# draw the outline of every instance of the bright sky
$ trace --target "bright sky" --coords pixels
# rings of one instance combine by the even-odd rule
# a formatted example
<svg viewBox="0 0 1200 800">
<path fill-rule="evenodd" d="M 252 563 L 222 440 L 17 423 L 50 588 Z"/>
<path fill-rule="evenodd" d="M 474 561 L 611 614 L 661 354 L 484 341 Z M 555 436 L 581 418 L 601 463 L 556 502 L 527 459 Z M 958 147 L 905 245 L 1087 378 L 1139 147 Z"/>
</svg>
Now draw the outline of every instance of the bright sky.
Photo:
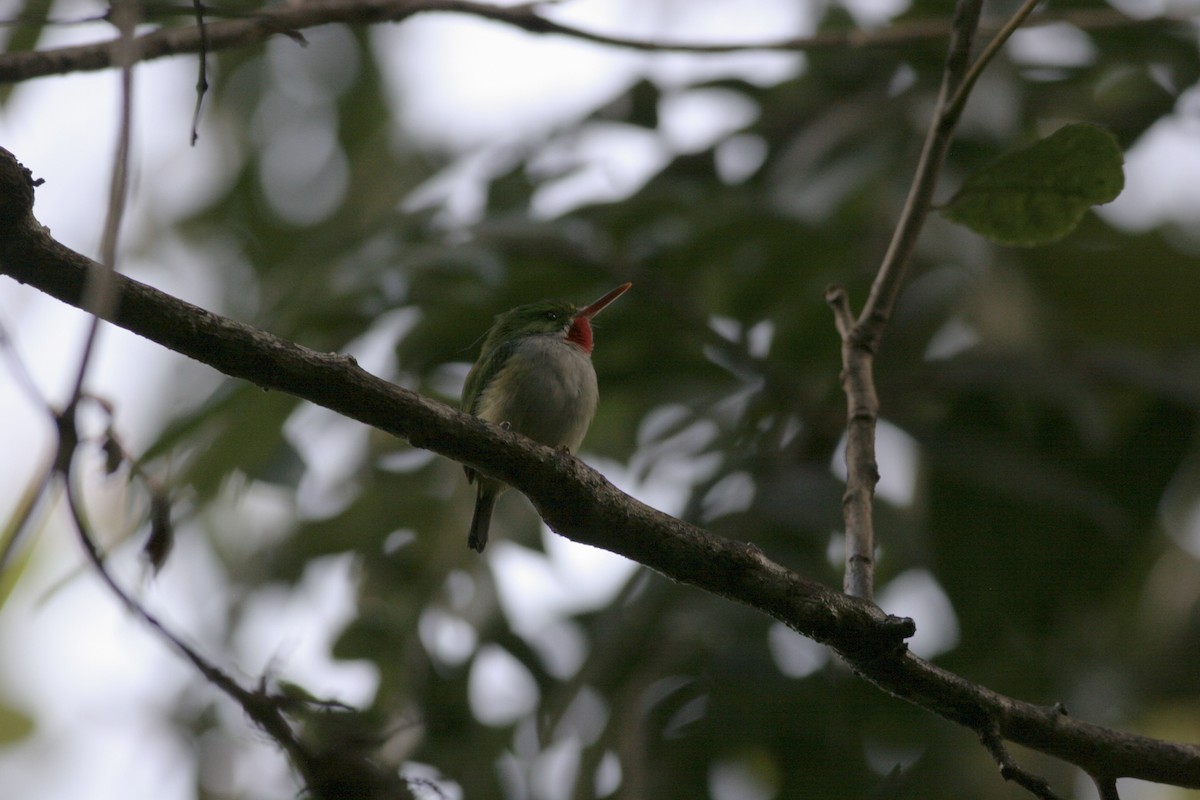
<svg viewBox="0 0 1200 800">
<path fill-rule="evenodd" d="M 60 515 L 50 520 L 16 594 L 0 609 L 0 700 L 28 709 L 38 719 L 38 733 L 18 747 L 0 748 L 0 782 L 6 796 L 29 800 L 170 800 L 192 796 L 191 743 L 179 741 L 158 719 L 183 686 L 200 684 L 189 668 L 132 620 L 90 576 L 70 577 L 81 562 L 78 549 Z M 392 84 L 395 103 L 419 136 L 465 151 L 547 129 L 582 115 L 646 73 L 670 87 L 711 69 L 769 84 L 802 65 L 797 57 L 758 54 L 709 59 L 624 53 L 555 38 L 535 38 L 470 19 L 440 15 L 373 29 L 372 41 Z M 327 656 L 329 639 L 353 611 L 353 564 L 347 557 L 314 564 L 299 593 L 263 596 L 249 612 L 250 624 L 230 655 L 216 640 L 221 574 L 197 537 L 184 536 L 164 575 L 144 589 L 147 601 L 188 637 L 243 675 L 256 676 L 269 664 L 309 688 L 358 703 L 371 698 L 374 672 L 365 665 L 333 663 Z M 60 241 L 94 257 L 100 235 L 115 122 L 117 76 L 109 71 L 38 80 L 18 87 L 0 117 L 0 141 L 47 183 L 38 189 L 36 213 Z M 126 242 L 157 235 L 219 188 L 239 156 L 232 145 L 202 128 L 198 147 L 187 147 L 195 78 L 195 61 L 177 58 L 142 66 L 137 73 L 134 195 L 126 226 Z M 600 191 L 615 197 L 634 188 L 671 154 L 706 147 L 752 119 L 756 111 L 728 95 L 681 92 L 664 107 L 664 132 L 597 131 L 582 147 L 595 168 L 545 192 L 534 212 L 553 215 Z M 546 631 L 570 657 L 569 634 L 560 623 L 581 601 L 604 602 L 631 569 L 621 560 L 550 536 L 547 558 L 502 541 L 489 550 L 505 607 L 530 632 Z M 795 0 L 739 0 L 735 15 L 719 0 L 647 3 L 642 0 L 580 0 L 554 9 L 562 18 L 595 29 L 656 38 L 669 20 L 671 35 L 693 40 L 770 38 L 807 32 L 808 24 Z M 1177 115 L 1162 121 L 1129 153 L 1127 192 L 1104 213 L 1119 224 L 1141 229 L 1164 219 L 1195 221 L 1200 203 L 1200 128 L 1195 121 L 1196 97 L 1188 94 Z M 135 451 L 151 438 L 166 409 L 181 401 L 177 379 L 166 381 L 176 356 L 133 336 L 108 327 L 92 371 L 91 390 L 113 401 L 119 428 Z M 0 318 L 41 390 L 54 401 L 63 396 L 77 361 L 85 317 L 34 291 L 0 278 Z M 0 517 L 5 517 L 49 450 L 51 433 L 44 415 L 0 373 L 0 451 L 9 454 L 0 483 Z M 126 259 L 124 271 L 214 311 L 218 292 L 204 282 L 203 256 L 168 237 L 144 261 Z M 267 47 L 273 63 L 301 97 L 307 80 L 336 81 L 347 36 L 332 30 L 309 32 L 309 49 L 278 38 Z M 891 609 L 937 620 L 926 653 L 952 647 L 957 631 L 952 608 L 930 575 L 911 572 L 880 593 Z M 245 750 L 262 754 L 229 779 L 228 791 L 252 785 L 263 798 L 295 796 L 280 759 L 245 725 Z M 324 147 L 318 106 L 301 121 L 265 111 L 265 136 L 276 136 L 282 166 L 293 149 Z M 632 486 L 617 464 L 592 461 L 619 485 L 665 511 L 677 510 L 685 489 L 661 473 Z M 308 176 L 270 165 L 262 177 L 285 205 L 298 182 L 334 197 L 346 188 L 336 167 Z M 769 645 L 786 674 L 803 675 L 822 664 L 822 653 L 785 631 L 773 631 Z M 422 620 L 422 637 L 446 657 L 471 652 L 471 633 L 453 620 Z M 100 519 L 119 524 L 122 498 L 117 487 L 90 485 Z M 492 705 L 480 699 L 480 716 L 506 719 L 531 701 L 518 690 Z M 268 522 L 279 514 L 278 500 L 263 489 L 240 507 Z M 484 689 L 513 666 L 490 654 L 478 680 Z M 899 465 L 914 463 L 912 449 L 897 430 L 892 456 Z M 355 434 L 341 426 L 327 444 L 353 453 Z M 853 7 L 867 21 L 883 19 L 880 4 L 859 0 Z M 51 32 L 59 44 L 98 33 L 66 28 Z M 210 371 L 195 365 L 189 389 L 216 382 Z M 280 210 L 298 215 L 323 213 L 316 202 Z M 373 346 L 368 336 L 356 349 L 369 365 Z M 93 5 L 63 4 L 56 13 L 73 15 Z M 460 186 L 461 212 L 470 215 L 470 192 Z M 883 488 L 902 495 L 912 489 L 902 480 Z M 336 474 L 310 478 L 332 484 Z"/>
</svg>

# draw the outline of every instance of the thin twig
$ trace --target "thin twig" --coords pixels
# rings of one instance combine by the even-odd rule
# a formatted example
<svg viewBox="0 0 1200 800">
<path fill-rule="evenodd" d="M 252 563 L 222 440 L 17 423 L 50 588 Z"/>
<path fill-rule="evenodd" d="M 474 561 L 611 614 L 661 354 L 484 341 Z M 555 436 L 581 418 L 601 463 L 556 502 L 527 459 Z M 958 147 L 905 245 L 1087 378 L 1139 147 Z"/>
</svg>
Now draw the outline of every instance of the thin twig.
<svg viewBox="0 0 1200 800">
<path fill-rule="evenodd" d="M 919 236 L 929 212 L 938 177 L 962 110 L 951 106 L 951 101 L 963 83 L 970 64 L 969 56 L 979 18 L 981 0 L 960 0 L 956 8 L 954 29 L 937 104 L 905 205 L 856 327 L 866 346 L 873 351 L 878 347 L 887 321 L 890 317 Z"/>
<path fill-rule="evenodd" d="M 85 308 L 93 314 L 80 359 L 72 392 L 65 413 L 71 414 L 82 395 L 87 372 L 95 347 L 102 320 L 109 315 L 117 300 L 116 285 L 112 278 L 115 268 L 118 239 L 127 199 L 128 172 L 131 132 L 133 68 L 137 60 L 137 54 L 134 33 L 137 22 L 137 0 L 121 0 L 113 5 L 113 22 L 120 32 L 118 54 L 121 70 L 118 132 L 106 217 L 101 243 L 100 262 L 105 269 L 90 275 L 85 291 Z"/>
<path fill-rule="evenodd" d="M 42 393 L 32 375 L 17 351 L 15 342 L 2 323 L 0 323 L 0 352 L 7 363 L 9 370 L 17 383 L 33 404 L 41 409 L 48 409 L 52 406 Z"/>
<path fill-rule="evenodd" d="M 251 719 L 286 751 L 298 770 L 308 780 L 312 758 L 280 710 L 280 701 L 263 691 L 253 691 L 245 688 L 185 642 L 131 596 L 116 580 L 108 569 L 104 557 L 90 532 L 91 528 L 73 485 L 71 460 L 68 456 L 61 478 L 67 499 L 67 504 L 78 538 L 90 565 L 108 588 L 125 606 L 196 668 L 207 681 L 236 702 Z M 73 450 L 69 443 L 75 436 L 69 429 L 75 424 L 66 417 L 60 417 L 60 450 Z"/>
<path fill-rule="evenodd" d="M 1024 788 L 1040 800 L 1063 800 L 1051 788 L 1047 780 L 1031 773 L 1018 765 L 1005 745 L 997 730 L 991 728 L 979 734 L 981 741 L 998 765 L 1001 776 L 1004 780 L 1012 782 Z"/>
<path fill-rule="evenodd" d="M 4 573 L 37 512 L 39 508 L 52 506 L 54 498 L 50 496 L 49 489 L 54 473 L 52 461 L 35 473 L 29 484 L 20 496 L 16 507 L 0 531 L 0 576 Z M 16 345 L 4 326 L 0 323 L 0 351 L 16 383 L 34 406 L 54 416 L 55 410 L 48 399 L 44 396 L 16 349 Z"/>
<path fill-rule="evenodd" d="M 952 99 L 946 106 L 946 113 L 958 117 L 961 113 L 975 84 L 985 69 L 1006 42 L 1025 22 L 1030 15 L 1044 0 L 1026 0 L 1023 4 L 1001 28 L 985 47 L 963 78 Z"/>
<path fill-rule="evenodd" d="M 364 756 L 356 758 L 354 749 L 312 747 L 300 738 L 286 711 L 307 706 L 326 711 L 348 707 L 340 703 L 309 698 L 299 707 L 294 697 L 270 690 L 267 678 L 263 677 L 255 690 L 246 688 L 190 646 L 128 593 L 113 576 L 95 539 L 72 479 L 73 454 L 77 438 L 72 417 L 58 417 L 59 443 L 58 473 L 67 498 L 67 506 L 79 540 L 91 567 L 120 602 L 185 659 L 212 685 L 239 705 L 243 712 L 284 751 L 302 781 L 308 795 L 316 800 L 351 797 L 367 800 L 400 800 L 413 797 L 407 782 L 392 769 L 375 763 Z"/>
<path fill-rule="evenodd" d="M 1042 0 L 1027 0 L 1005 24 L 973 63 L 969 63 L 969 53 L 974 33 L 978 26 L 979 3 L 960 3 L 959 11 L 973 4 L 973 22 L 964 14 L 956 13 L 954 27 L 956 34 L 952 40 L 937 107 L 903 212 L 859 320 L 859 335 L 867 339 L 872 350 L 877 348 L 882 337 L 883 329 L 893 310 L 917 240 L 929 212 L 941 167 L 972 88 L 986 67 L 1004 44 Z"/>
<path fill-rule="evenodd" d="M 209 45 L 206 25 L 204 16 L 205 8 L 201 0 L 193 0 L 197 28 L 199 36 L 198 69 L 198 77 L 196 87 L 196 99 L 192 122 L 190 143 L 194 147 L 198 139 L 198 127 L 203 99 L 209 88 L 207 77 L 207 58 Z"/>
<path fill-rule="evenodd" d="M 246 688 L 184 641 L 122 587 L 109 570 L 104 555 L 97 544 L 73 480 L 74 454 L 79 442 L 72 406 L 71 413 L 56 416 L 58 440 L 54 471 L 66 493 L 67 507 L 80 543 L 91 567 L 120 602 L 185 659 L 212 685 L 239 705 L 247 717 L 283 749 L 313 798 L 346 797 L 346 792 L 367 786 L 373 790 L 361 793 L 363 799 L 412 797 L 405 789 L 404 782 L 390 770 L 378 767 L 366 761 L 348 761 L 336 752 L 326 753 L 311 748 L 300 738 L 286 714 L 286 709 L 295 705 L 294 698 L 270 691 L 265 675 L 256 690 Z M 310 704 L 322 708 L 333 708 L 342 704 L 313 699 Z M 342 782 L 347 778 L 354 789 L 346 789 Z"/>
<path fill-rule="evenodd" d="M 100 248 L 100 268 L 89 274 L 84 287 L 82 307 L 92 315 L 80 356 L 72 391 L 64 409 L 53 414 L 58 425 L 59 437 L 53 471 L 68 476 L 75 449 L 79 442 L 76 417 L 79 406 L 85 395 L 84 388 L 89 367 L 95 351 L 100 327 L 116 306 L 119 293 L 115 266 L 119 234 L 126 203 L 131 129 L 133 68 L 137 60 L 134 32 L 137 24 L 137 0 L 118 0 L 111 8 L 111 21 L 119 29 L 118 56 L 121 69 L 118 132 L 105 221 Z M 72 498 L 68 488 L 68 502 Z"/>
<path fill-rule="evenodd" d="M 21 495 L 13 512 L 6 520 L 0 534 L 0 577 L 6 571 L 14 556 L 39 508 L 48 508 L 53 506 L 55 498 L 50 490 L 54 473 L 52 465 L 47 465 L 35 475 Z"/>
</svg>

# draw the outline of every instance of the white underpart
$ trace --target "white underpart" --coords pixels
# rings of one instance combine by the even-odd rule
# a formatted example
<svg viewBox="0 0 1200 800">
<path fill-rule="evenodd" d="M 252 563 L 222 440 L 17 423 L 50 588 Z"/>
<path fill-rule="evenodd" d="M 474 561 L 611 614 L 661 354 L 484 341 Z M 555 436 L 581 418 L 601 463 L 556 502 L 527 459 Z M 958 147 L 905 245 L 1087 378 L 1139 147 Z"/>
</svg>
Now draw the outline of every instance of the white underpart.
<svg viewBox="0 0 1200 800">
<path fill-rule="evenodd" d="M 573 452 L 579 448 L 594 415 L 598 400 L 597 378 L 589 354 L 559 333 L 525 337 L 482 393 L 477 413 L 479 417 L 497 424 L 507 423 L 512 429 L 548 446 L 566 447 Z"/>
</svg>

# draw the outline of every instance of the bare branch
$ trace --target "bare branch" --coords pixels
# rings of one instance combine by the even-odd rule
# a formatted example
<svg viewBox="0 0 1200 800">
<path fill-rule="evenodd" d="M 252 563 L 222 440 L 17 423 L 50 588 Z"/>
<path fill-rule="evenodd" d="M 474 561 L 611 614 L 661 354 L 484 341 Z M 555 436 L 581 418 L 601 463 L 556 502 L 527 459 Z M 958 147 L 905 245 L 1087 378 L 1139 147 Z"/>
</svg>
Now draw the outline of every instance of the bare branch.
<svg viewBox="0 0 1200 800">
<path fill-rule="evenodd" d="M 952 98 L 946 105 L 944 113 L 956 119 L 960 115 L 975 84 L 987 66 L 998 53 L 1000 49 L 1027 20 L 1034 10 L 1044 0 L 1026 0 L 1023 4 L 1003 26 L 987 45 L 963 77 Z"/>
<path fill-rule="evenodd" d="M 247 689 L 188 644 L 124 590 L 111 573 L 96 542 L 70 476 L 75 437 L 72 407 L 58 418 L 61 479 L 65 489 L 67 504 L 80 543 L 92 568 L 120 602 L 185 659 L 212 685 L 238 704 L 249 719 L 282 748 L 313 797 L 322 798 L 353 796 L 369 800 L 393 799 L 413 796 L 404 789 L 404 781 L 391 771 L 379 768 L 361 759 L 345 764 L 343 755 L 316 751 L 299 738 L 284 710 L 293 703 L 289 697 L 269 692 L 265 678 L 256 690 Z M 347 784 L 353 787 L 347 795 Z"/>
<path fill-rule="evenodd" d="M 614 47 L 649 52 L 684 52 L 706 54 L 758 51 L 806 52 L 896 48 L 917 42 L 945 40 L 952 32 L 944 19 L 909 22 L 874 31 L 829 31 L 810 36 L 759 42 L 700 43 L 648 41 L 591 32 L 551 20 L 540 14 L 534 4 L 504 7 L 462 0 L 308 0 L 303 3 L 278 4 L 253 13 L 233 14 L 202 5 L 211 17 L 219 14 L 226 18 L 200 25 L 161 28 L 135 38 L 139 62 L 169 56 L 253 46 L 281 33 L 303 43 L 302 30 L 334 23 L 357 25 L 400 21 L 420 13 L 435 12 L 460 13 L 500 22 L 531 33 L 559 35 Z M 0 55 L 0 83 L 10 83 L 54 74 L 105 69 L 118 64 L 116 40 L 83 45 Z M 1065 22 L 1086 29 L 1179 24 L 1167 18 L 1132 19 L 1112 9 L 1092 9 L 1042 15 L 1035 24 Z"/>
<path fill-rule="evenodd" d="M 915 631 L 911 621 L 887 616 L 874 605 L 839 593 L 781 567 L 752 545 L 724 539 L 655 510 L 626 495 L 580 461 L 370 375 L 345 356 L 318 353 L 189 304 L 119 274 L 114 276 L 119 298 L 110 321 L 162 345 L 268 389 L 287 392 L 496 476 L 528 495 L 551 528 L 572 539 L 629 557 L 671 578 L 763 611 L 803 634 L 836 650 L 858 674 L 891 694 L 978 732 L 993 727 L 1001 738 L 1060 758 L 1089 772 L 1200 788 L 1200 746 L 1168 742 L 1100 727 L 999 694 L 911 655 L 902 642 Z M 32 217 L 32 178 L 7 151 L 0 150 L 0 272 L 78 307 L 88 273 L 102 267 L 56 242 Z"/>
<path fill-rule="evenodd" d="M 937 104 L 904 208 L 857 324 L 856 336 L 862 339 L 862 347 L 874 352 L 881 341 L 885 325 L 890 317 L 919 236 L 929 212 L 938 177 L 961 113 L 961 107 L 952 107 L 951 102 L 962 85 L 970 65 L 969 58 L 982 4 L 981 0 L 959 0 L 954 23 L 955 34 L 951 42 Z"/>
<path fill-rule="evenodd" d="M 575 538 L 600 537 L 592 543 L 612 549 L 679 580 L 774 611 L 800 631 L 823 641 L 844 627 L 834 646 L 853 651 L 891 652 L 913 631 L 911 621 L 892 619 L 873 606 L 852 600 L 783 569 L 751 546 L 717 537 L 634 501 L 573 458 L 373 376 L 347 356 L 315 352 L 172 297 L 122 275 L 114 274 L 119 301 L 108 317 L 111 322 L 235 377 L 298 396 L 490 474 L 528 494 L 551 526 Z M 9 153 L 0 149 L 0 271 L 78 308 L 89 275 L 103 267 L 56 242 L 32 217 L 29 205 L 21 218 L 5 214 L 10 183 L 29 179 Z M 582 515 L 595 491 L 608 498 L 602 515 L 611 532 Z M 644 543 L 638 529 L 659 531 Z"/>
<path fill-rule="evenodd" d="M 849 305 L 844 290 L 833 286 L 825 296 L 834 308 L 836 326 L 842 341 L 842 384 L 847 400 L 846 488 L 843 503 L 846 541 L 844 591 L 857 597 L 870 598 L 873 594 L 875 549 L 872 505 L 878 474 L 874 441 L 880 403 L 874 386 L 873 361 L 898 297 L 920 233 L 931 208 L 938 177 L 972 86 L 998 50 L 1028 17 L 1041 0 L 1027 0 L 1004 25 L 973 64 L 969 57 L 983 5 L 979 0 L 970 0 L 957 4 L 952 37 L 946 61 L 940 93 L 908 197 L 861 314 L 851 325 Z"/>
<path fill-rule="evenodd" d="M 956 7 L 952 37 L 937 105 L 907 200 L 860 317 L 851 329 L 840 316 L 837 322 L 842 341 L 842 386 L 847 399 L 846 469 L 847 481 L 843 502 L 846 542 L 844 590 L 855 597 L 871 598 L 873 592 L 874 550 L 872 499 L 879 478 L 875 452 L 875 432 L 879 407 L 873 376 L 873 361 L 932 201 L 935 185 L 960 113 L 948 107 L 969 68 L 969 54 L 980 17 L 982 0 L 960 0 Z"/>
<path fill-rule="evenodd" d="M 849 337 L 855 322 L 847 293 L 843 287 L 834 285 L 827 288 L 825 295 L 826 303 L 830 306 L 835 318 L 835 325 L 839 335 L 845 338 Z"/>
<path fill-rule="evenodd" d="M 101 259 L 104 269 L 90 274 L 84 292 L 84 308 L 93 314 L 90 326 L 87 332 L 66 414 L 73 416 L 75 407 L 82 395 L 87 372 L 95 347 L 102 318 L 109 315 L 116 301 L 115 285 L 112 279 L 115 269 L 118 238 L 126 204 L 132 115 L 132 95 L 133 69 L 137 56 L 133 41 L 134 32 L 137 22 L 137 6 L 133 0 L 119 0 L 112 7 L 112 18 L 120 33 L 116 49 L 121 75 L 117 141 L 114 157 L 106 215 L 101 244 Z"/>
</svg>

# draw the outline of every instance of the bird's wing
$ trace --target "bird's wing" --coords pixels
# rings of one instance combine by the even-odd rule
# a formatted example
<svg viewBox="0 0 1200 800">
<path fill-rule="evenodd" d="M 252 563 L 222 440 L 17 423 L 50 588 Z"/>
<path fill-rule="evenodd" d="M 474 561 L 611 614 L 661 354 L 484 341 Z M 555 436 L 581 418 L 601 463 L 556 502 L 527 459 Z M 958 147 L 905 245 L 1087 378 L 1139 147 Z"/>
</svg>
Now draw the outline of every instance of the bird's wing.
<svg viewBox="0 0 1200 800">
<path fill-rule="evenodd" d="M 478 407 L 485 389 L 500 371 L 519 344 L 519 340 L 511 340 L 498 346 L 490 358 L 477 361 L 470 370 L 465 383 L 462 398 L 462 409 L 472 414 L 477 414 Z"/>
<path fill-rule="evenodd" d="M 491 358 L 477 360 L 469 372 L 464 387 L 462 397 L 462 410 L 475 415 L 482 397 L 483 391 L 504 365 L 519 343 L 516 339 L 498 346 Z M 471 468 L 463 466 L 469 483 L 474 481 L 476 474 Z"/>
</svg>

